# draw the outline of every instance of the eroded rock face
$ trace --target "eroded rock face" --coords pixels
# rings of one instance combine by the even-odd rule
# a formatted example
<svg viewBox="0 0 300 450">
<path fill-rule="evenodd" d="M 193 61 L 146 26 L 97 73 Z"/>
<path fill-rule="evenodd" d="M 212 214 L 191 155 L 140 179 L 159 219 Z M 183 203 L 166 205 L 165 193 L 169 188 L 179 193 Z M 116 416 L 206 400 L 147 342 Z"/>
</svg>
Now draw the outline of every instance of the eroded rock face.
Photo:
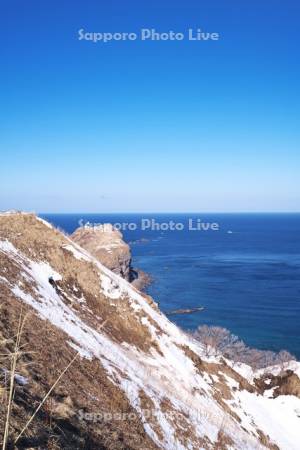
<svg viewBox="0 0 300 450">
<path fill-rule="evenodd" d="M 111 224 L 104 224 L 96 227 L 88 226 L 80 227 L 71 235 L 71 239 L 78 244 L 96 258 L 104 265 L 115 273 L 128 281 L 132 281 L 136 276 L 131 264 L 131 253 L 129 245 L 124 242 L 122 234 L 120 231 L 114 229 Z"/>
</svg>

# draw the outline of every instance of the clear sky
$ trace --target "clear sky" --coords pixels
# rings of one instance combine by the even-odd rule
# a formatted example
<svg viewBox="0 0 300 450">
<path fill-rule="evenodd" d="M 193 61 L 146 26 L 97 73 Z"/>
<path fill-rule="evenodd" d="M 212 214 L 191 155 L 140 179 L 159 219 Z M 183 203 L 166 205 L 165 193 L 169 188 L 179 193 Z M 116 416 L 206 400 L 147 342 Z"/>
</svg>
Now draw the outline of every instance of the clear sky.
<svg viewBox="0 0 300 450">
<path fill-rule="evenodd" d="M 0 0 L 1 37 L 0 105 L 0 209 L 14 208 L 44 212 L 249 211 L 300 211 L 300 113 L 299 23 L 300 5 L 298 0 L 225 0 L 109 0 Z M 161 32 L 173 31 L 187 33 L 188 28 L 220 33 L 220 40 L 207 42 L 181 41 L 131 41 L 95 43 L 77 39 L 80 28 L 95 32 L 139 32 L 141 28 L 154 28 Z"/>
</svg>

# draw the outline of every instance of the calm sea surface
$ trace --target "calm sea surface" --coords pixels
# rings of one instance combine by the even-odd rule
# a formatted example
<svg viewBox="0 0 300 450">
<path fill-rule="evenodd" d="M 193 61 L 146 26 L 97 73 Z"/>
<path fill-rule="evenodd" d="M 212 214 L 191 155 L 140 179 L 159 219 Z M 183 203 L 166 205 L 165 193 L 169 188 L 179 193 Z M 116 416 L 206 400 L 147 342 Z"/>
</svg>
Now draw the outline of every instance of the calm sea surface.
<svg viewBox="0 0 300 450">
<path fill-rule="evenodd" d="M 171 316 L 172 320 L 185 329 L 193 329 L 202 323 L 226 327 L 245 341 L 248 345 L 262 349 L 278 350 L 285 348 L 300 358 L 300 214 L 167 214 L 138 215 L 132 214 L 70 214 L 66 215 L 48 214 L 40 215 L 71 234 L 77 227 L 80 219 L 94 223 L 135 223 L 138 229 L 123 231 L 124 239 L 131 244 L 134 266 L 143 270 L 153 276 L 153 282 L 147 291 L 160 303 L 161 309 L 165 311 L 186 307 L 205 306 L 205 311 L 191 315 Z M 153 219 L 158 223 L 167 223 L 172 220 L 185 226 L 181 231 L 140 229 L 142 218 Z M 198 218 L 205 223 L 219 223 L 219 231 L 190 231 L 188 224 L 188 218 L 193 219 L 193 225 Z"/>
</svg>

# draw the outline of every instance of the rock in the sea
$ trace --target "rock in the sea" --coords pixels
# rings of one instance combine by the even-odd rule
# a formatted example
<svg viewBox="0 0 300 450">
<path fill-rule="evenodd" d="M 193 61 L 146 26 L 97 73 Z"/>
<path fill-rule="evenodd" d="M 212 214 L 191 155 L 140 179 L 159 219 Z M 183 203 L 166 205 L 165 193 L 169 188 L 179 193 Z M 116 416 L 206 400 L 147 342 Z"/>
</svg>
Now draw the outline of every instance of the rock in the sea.
<svg viewBox="0 0 300 450">
<path fill-rule="evenodd" d="M 128 281 L 132 281 L 137 276 L 131 265 L 131 253 L 129 245 L 124 242 L 122 233 L 114 228 L 111 224 L 102 224 L 104 225 L 92 226 L 84 226 L 79 228 L 71 235 L 71 239 L 78 244 L 101 262 L 105 266 Z"/>
</svg>

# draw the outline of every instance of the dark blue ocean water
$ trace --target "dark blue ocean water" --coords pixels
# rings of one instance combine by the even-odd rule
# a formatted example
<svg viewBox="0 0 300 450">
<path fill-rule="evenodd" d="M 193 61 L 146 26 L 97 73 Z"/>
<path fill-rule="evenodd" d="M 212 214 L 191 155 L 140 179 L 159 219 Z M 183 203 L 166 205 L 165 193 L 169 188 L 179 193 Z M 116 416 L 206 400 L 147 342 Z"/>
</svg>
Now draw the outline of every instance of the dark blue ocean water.
<svg viewBox="0 0 300 450">
<path fill-rule="evenodd" d="M 276 350 L 286 349 L 300 358 L 300 214 L 197 214 L 187 215 L 171 214 L 165 215 L 93 214 L 49 215 L 40 215 L 70 233 L 76 229 L 80 219 L 94 223 L 121 222 L 138 224 L 137 231 L 123 231 L 125 240 L 131 243 L 134 266 L 142 269 L 153 277 L 153 282 L 147 291 L 161 304 L 161 309 L 166 311 L 184 307 L 205 306 L 205 311 L 196 314 L 170 317 L 182 328 L 193 329 L 202 323 L 224 326 L 244 340 L 248 345 L 262 349 Z M 157 223 L 172 221 L 183 223 L 185 227 L 183 231 L 158 231 L 140 230 L 141 218 L 154 218 Z M 220 227 L 219 231 L 189 231 L 187 218 L 200 219 L 204 222 L 217 222 Z"/>
</svg>

